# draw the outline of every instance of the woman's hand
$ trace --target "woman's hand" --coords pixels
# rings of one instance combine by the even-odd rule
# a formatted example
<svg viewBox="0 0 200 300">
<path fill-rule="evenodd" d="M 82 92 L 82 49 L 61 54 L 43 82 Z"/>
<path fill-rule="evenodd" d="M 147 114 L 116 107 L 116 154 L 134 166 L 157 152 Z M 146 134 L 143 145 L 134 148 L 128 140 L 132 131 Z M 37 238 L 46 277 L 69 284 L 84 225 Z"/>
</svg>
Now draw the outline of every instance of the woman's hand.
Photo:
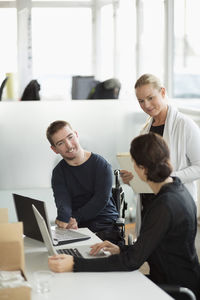
<svg viewBox="0 0 200 300">
<path fill-rule="evenodd" d="M 90 255 L 94 255 L 98 254 L 101 249 L 105 250 L 103 251 L 108 251 L 112 254 L 118 254 L 120 253 L 120 249 L 117 245 L 113 244 L 112 243 L 108 241 L 103 241 L 105 242 L 95 244 L 91 246 L 91 248 Z"/>
<path fill-rule="evenodd" d="M 60 254 L 58 255 L 52 256 L 48 258 L 48 265 L 51 271 L 59 273 L 64 272 L 71 272 L 73 271 L 73 267 L 74 263 L 73 256 L 64 254 Z"/>
<path fill-rule="evenodd" d="M 132 173 L 125 170 L 120 170 L 120 176 L 122 179 L 123 183 L 128 184 L 129 184 L 129 183 L 133 178 L 134 177 Z"/>
</svg>

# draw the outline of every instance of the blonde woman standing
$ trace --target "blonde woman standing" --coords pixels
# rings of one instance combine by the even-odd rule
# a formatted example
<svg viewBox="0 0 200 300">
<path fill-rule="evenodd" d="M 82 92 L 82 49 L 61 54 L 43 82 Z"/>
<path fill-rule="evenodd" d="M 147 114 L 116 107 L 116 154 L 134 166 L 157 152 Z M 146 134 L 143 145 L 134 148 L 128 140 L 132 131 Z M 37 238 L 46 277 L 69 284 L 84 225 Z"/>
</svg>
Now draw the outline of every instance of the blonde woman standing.
<svg viewBox="0 0 200 300">
<path fill-rule="evenodd" d="M 135 82 L 135 93 L 142 110 L 150 116 L 141 132 L 143 134 L 150 132 L 155 132 L 163 137 L 169 147 L 171 156 L 170 158 L 173 168 L 173 176 L 179 177 L 192 196 L 195 201 L 197 201 L 197 190 L 195 181 L 200 178 L 200 129 L 194 122 L 194 121 L 179 112 L 175 107 L 168 103 L 166 95 L 166 90 L 162 85 L 159 79 L 155 76 L 151 74 L 144 74 Z M 149 199 L 155 197 L 150 194 L 143 194 L 138 197 L 136 217 L 136 233 L 139 235 L 141 220 L 141 210 L 143 216 L 150 205 Z M 125 170 L 122 170 L 122 175 L 121 175 L 123 182 L 128 184 L 133 177 L 133 175 Z"/>
</svg>

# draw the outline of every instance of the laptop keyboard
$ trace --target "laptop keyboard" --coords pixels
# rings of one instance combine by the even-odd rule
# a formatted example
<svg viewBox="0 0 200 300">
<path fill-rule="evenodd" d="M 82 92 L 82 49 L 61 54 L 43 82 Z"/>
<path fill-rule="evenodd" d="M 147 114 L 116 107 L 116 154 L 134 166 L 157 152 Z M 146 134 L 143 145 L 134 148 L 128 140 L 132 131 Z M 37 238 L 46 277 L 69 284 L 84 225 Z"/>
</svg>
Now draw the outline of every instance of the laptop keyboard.
<svg viewBox="0 0 200 300">
<path fill-rule="evenodd" d="M 80 252 L 79 252 L 77 248 L 72 248 L 68 249 L 60 249 L 56 251 L 60 254 L 66 254 L 71 255 L 77 257 L 83 257 Z"/>
<path fill-rule="evenodd" d="M 80 233 L 68 230 L 66 231 L 65 229 L 55 228 L 57 229 L 53 232 L 53 239 L 62 240 L 60 241 L 65 240 L 72 239 L 82 237 L 84 236 Z"/>
</svg>

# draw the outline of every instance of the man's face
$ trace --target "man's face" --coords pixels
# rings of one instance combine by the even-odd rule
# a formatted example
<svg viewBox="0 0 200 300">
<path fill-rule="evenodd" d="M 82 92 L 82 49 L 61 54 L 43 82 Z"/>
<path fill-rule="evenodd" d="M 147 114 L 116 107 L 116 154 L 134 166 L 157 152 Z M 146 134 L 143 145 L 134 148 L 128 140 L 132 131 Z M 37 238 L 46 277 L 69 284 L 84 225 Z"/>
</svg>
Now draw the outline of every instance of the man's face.
<svg viewBox="0 0 200 300">
<path fill-rule="evenodd" d="M 77 132 L 72 130 L 72 129 L 67 126 L 65 126 L 58 131 L 52 136 L 52 140 L 54 144 L 54 146 L 51 146 L 51 147 L 55 153 L 60 154 L 64 159 L 68 160 L 72 160 L 76 158 L 80 150 L 80 145 L 78 140 L 78 136 Z"/>
</svg>

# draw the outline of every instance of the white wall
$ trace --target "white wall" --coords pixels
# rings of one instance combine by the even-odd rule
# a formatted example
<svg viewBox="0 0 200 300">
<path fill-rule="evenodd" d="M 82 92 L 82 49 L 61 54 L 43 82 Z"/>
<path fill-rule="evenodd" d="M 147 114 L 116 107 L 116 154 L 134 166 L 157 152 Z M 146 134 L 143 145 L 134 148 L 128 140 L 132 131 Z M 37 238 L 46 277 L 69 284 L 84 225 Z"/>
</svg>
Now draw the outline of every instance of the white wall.
<svg viewBox="0 0 200 300">
<path fill-rule="evenodd" d="M 114 167 L 118 166 L 115 158 L 116 152 L 129 150 L 130 141 L 138 133 L 141 126 L 145 119 L 145 117 L 141 110 L 136 111 L 132 103 L 111 101 L 91 101 L 51 102 L 28 102 L 0 103 L 0 135 L 1 139 L 0 160 L 1 164 L 0 173 L 0 189 L 21 188 L 45 188 L 50 186 L 50 178 L 52 169 L 59 160 L 59 156 L 52 151 L 46 138 L 46 129 L 51 122 L 58 119 L 68 120 L 79 133 L 82 146 L 94 152 L 97 152 L 104 156 Z"/>
<path fill-rule="evenodd" d="M 75 130 L 77 130 L 80 136 L 80 140 L 83 147 L 100 154 L 106 158 L 111 164 L 114 169 L 119 167 L 116 160 L 116 153 L 128 151 L 131 140 L 138 134 L 140 129 L 146 118 L 145 114 L 141 110 L 136 101 L 129 102 L 117 100 L 96 100 L 94 101 L 86 100 L 75 101 L 65 102 L 66 101 L 44 102 L 40 101 L 36 102 L 32 101 L 24 102 L 0 102 L 0 139 L 1 143 L 0 156 L 0 207 L 9 207 L 9 217 L 11 221 L 16 220 L 12 197 L 13 192 L 46 201 L 49 207 L 51 220 L 55 219 L 55 208 L 50 183 L 52 169 L 61 158 L 51 150 L 46 137 L 46 129 L 50 123 L 58 119 L 63 119 L 69 121 Z M 130 194 L 129 188 L 125 186 L 126 194 Z"/>
<path fill-rule="evenodd" d="M 137 135 L 147 116 L 143 113 L 136 100 L 129 101 L 119 100 L 76 100 L 72 101 L 63 101 L 47 102 L 43 101 L 13 102 L 0 102 L 0 141 L 1 145 L 0 150 L 0 207 L 9 207 L 9 221 L 16 221 L 16 216 L 12 197 L 12 193 L 17 193 L 45 201 L 48 209 L 51 221 L 55 220 L 56 210 L 50 184 L 52 169 L 61 158 L 51 150 L 46 137 L 46 129 L 50 123 L 58 119 L 63 119 L 70 122 L 73 128 L 77 130 L 80 136 L 80 141 L 84 148 L 100 154 L 106 158 L 111 164 L 114 169 L 119 167 L 116 158 L 116 153 L 128 151 L 131 140 Z M 200 111 L 190 109 L 179 102 L 172 102 L 179 107 L 183 105 L 182 112 L 189 115 L 200 127 Z M 127 185 L 123 185 L 129 206 L 134 206 L 134 195 L 131 189 Z M 198 215 L 200 214 L 200 207 Z"/>
</svg>

